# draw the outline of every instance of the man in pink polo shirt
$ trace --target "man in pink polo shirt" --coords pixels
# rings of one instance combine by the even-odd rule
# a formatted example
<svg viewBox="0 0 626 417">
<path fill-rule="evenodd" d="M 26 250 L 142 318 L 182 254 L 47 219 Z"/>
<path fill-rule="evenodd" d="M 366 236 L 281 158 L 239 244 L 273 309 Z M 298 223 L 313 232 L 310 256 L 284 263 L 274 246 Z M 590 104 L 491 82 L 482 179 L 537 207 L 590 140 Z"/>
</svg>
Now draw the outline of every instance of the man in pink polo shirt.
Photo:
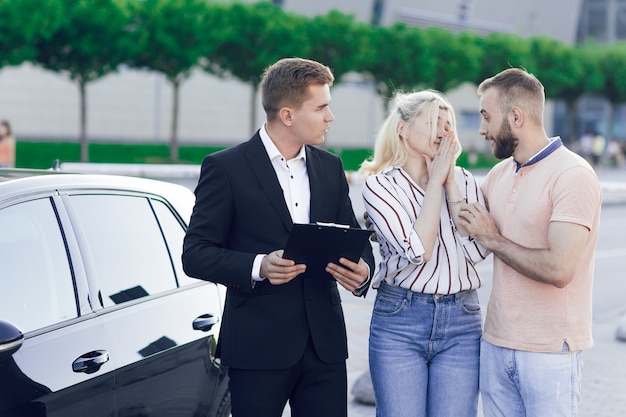
<svg viewBox="0 0 626 417">
<path fill-rule="evenodd" d="M 479 86 L 481 122 L 480 133 L 490 142 L 494 156 L 502 160 L 489 172 L 481 186 L 489 211 L 478 203 L 463 207 L 464 225 L 475 240 L 494 254 L 493 287 L 487 311 L 481 349 L 480 386 L 485 417 L 547 416 L 576 416 L 579 402 L 583 350 L 593 346 L 591 328 L 593 271 L 601 204 L 601 190 L 595 172 L 585 160 L 564 146 L 559 137 L 548 138 L 543 125 L 545 98 L 544 87 L 535 76 L 521 69 L 510 68 L 484 81 Z"/>
</svg>

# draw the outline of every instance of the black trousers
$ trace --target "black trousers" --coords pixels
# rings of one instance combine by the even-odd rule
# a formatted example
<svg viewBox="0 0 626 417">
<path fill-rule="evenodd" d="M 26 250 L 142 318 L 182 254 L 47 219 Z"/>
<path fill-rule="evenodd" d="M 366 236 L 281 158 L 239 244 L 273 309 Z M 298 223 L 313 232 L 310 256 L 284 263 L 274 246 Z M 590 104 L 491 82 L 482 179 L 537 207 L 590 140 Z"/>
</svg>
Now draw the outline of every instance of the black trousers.
<svg viewBox="0 0 626 417">
<path fill-rule="evenodd" d="M 322 362 L 318 357 L 309 337 L 306 349 L 301 359 L 293 366 L 289 368 L 276 370 L 265 370 L 229 369 L 229 375 L 233 417 L 281 417 L 287 402 L 291 405 L 291 417 L 347 417 L 347 384 L 346 365 L 345 361 L 330 364 Z"/>
</svg>

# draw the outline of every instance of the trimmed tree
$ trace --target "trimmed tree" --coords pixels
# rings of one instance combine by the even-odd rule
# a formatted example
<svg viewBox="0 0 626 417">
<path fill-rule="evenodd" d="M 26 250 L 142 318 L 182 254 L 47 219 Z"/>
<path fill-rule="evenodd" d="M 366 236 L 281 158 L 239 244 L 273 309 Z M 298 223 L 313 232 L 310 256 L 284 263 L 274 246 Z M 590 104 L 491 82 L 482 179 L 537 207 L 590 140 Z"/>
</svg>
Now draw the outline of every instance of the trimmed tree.
<svg viewBox="0 0 626 417">
<path fill-rule="evenodd" d="M 133 29 L 132 38 L 136 41 L 137 52 L 129 62 L 132 67 L 154 70 L 165 75 L 173 90 L 170 136 L 170 158 L 173 163 L 179 162 L 179 143 L 178 132 L 180 93 L 180 86 L 189 76 L 191 72 L 199 63 L 200 59 L 211 49 L 210 35 L 216 20 L 215 9 L 204 0 L 146 0 L 132 3 Z"/>
<path fill-rule="evenodd" d="M 433 27 L 424 31 L 426 47 L 433 64 L 432 75 L 425 86 L 445 93 L 465 82 L 474 80 L 481 69 L 482 50 L 478 44 L 476 35 L 466 32 L 456 35 L 447 30 Z"/>
<path fill-rule="evenodd" d="M 220 18 L 213 31 L 213 42 L 215 47 L 206 56 L 205 71 L 221 77 L 234 77 L 251 86 L 249 129 L 251 133 L 257 129 L 256 106 L 261 77 L 265 69 L 278 60 L 287 57 L 308 57 L 309 45 L 306 39 L 305 27 L 307 19 L 298 15 L 284 12 L 281 8 L 267 2 L 245 3 L 233 2 L 235 3 L 218 3 Z"/>
<path fill-rule="evenodd" d="M 308 42 L 311 48 L 308 57 L 324 64 L 331 68 L 336 79 L 340 79 L 346 73 L 354 71 L 356 58 L 365 52 L 366 44 L 367 24 L 355 21 L 354 16 L 345 14 L 336 10 L 332 10 L 325 15 L 316 16 L 308 21 Z"/>
<path fill-rule="evenodd" d="M 355 66 L 357 70 L 369 74 L 375 82 L 377 93 L 382 97 L 386 113 L 389 102 L 396 90 L 408 90 L 425 86 L 433 79 L 434 64 L 426 45 L 426 40 L 422 29 L 405 25 L 406 24 L 398 23 L 390 26 L 380 27 L 371 27 L 367 36 L 367 53 L 357 60 Z"/>
<path fill-rule="evenodd" d="M 531 53 L 530 42 L 516 35 L 501 33 L 492 33 L 483 37 L 477 38 L 477 45 L 482 51 L 482 60 L 480 68 L 473 81 L 477 86 L 484 80 L 491 77 L 508 68 L 516 67 L 529 69 L 534 65 Z"/>
<path fill-rule="evenodd" d="M 80 110 L 79 140 L 81 147 L 81 161 L 89 161 L 86 119 L 87 112 L 86 89 L 87 84 L 117 70 L 118 65 L 127 61 L 129 48 L 129 37 L 125 35 L 128 29 L 129 17 L 125 3 L 120 0 L 61 0 L 63 20 L 48 38 L 39 38 L 35 43 L 37 52 L 35 63 L 49 70 L 66 75 L 77 84 L 79 90 Z"/>
<path fill-rule="evenodd" d="M 19 65 L 27 61 L 34 61 L 37 55 L 36 42 L 41 38 L 46 38 L 56 31 L 63 18 L 63 9 L 59 0 L 0 0 L 0 67 L 10 65 Z"/>
<path fill-rule="evenodd" d="M 562 99 L 566 105 L 569 120 L 569 141 L 575 141 L 578 137 L 577 126 L 576 109 L 579 98 L 588 91 L 599 86 L 592 84 L 597 81 L 597 77 L 592 77 L 591 72 L 593 68 L 588 60 L 588 55 L 581 49 L 547 37 L 535 37 L 530 39 L 531 50 L 535 63 L 534 73 L 544 86 L 547 99 Z"/>
<path fill-rule="evenodd" d="M 611 45 L 603 46 L 595 48 L 593 54 L 593 60 L 598 64 L 598 73 L 601 75 L 600 86 L 597 91 L 604 97 L 608 99 L 611 105 L 611 109 L 609 114 L 608 127 L 606 134 L 607 142 L 613 139 L 614 131 L 614 127 L 615 111 L 618 105 L 626 102 L 626 43 L 618 43 Z"/>
</svg>

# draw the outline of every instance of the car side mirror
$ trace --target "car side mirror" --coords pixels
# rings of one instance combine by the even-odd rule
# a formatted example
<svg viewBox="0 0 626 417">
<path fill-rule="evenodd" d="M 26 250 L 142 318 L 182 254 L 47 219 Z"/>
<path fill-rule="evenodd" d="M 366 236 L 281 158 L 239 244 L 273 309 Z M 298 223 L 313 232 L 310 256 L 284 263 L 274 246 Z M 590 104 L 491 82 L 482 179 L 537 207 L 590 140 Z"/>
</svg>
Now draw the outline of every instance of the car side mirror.
<svg viewBox="0 0 626 417">
<path fill-rule="evenodd" d="M 9 358 L 21 347 L 24 337 L 22 331 L 10 322 L 0 319 L 0 361 L 3 361 Z"/>
</svg>

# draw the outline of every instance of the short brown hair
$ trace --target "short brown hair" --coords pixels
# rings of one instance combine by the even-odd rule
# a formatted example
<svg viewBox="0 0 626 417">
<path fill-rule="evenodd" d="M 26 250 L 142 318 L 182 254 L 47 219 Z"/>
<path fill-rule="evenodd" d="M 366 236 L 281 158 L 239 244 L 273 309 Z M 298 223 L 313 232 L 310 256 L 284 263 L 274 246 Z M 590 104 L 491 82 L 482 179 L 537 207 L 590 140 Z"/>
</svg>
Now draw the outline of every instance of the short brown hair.
<svg viewBox="0 0 626 417">
<path fill-rule="evenodd" d="M 480 83 L 477 90 L 478 94 L 482 95 L 487 89 L 494 88 L 498 91 L 501 111 L 506 114 L 515 106 L 522 108 L 529 116 L 531 120 L 539 126 L 543 126 L 543 115 L 545 103 L 545 96 L 544 87 L 540 81 L 532 74 L 528 73 L 525 69 L 515 68 L 509 68 Z"/>
<path fill-rule="evenodd" d="M 285 106 L 292 106 L 298 109 L 307 98 L 308 90 L 308 86 L 312 84 L 328 85 L 332 85 L 334 78 L 330 68 L 316 61 L 300 58 L 285 58 L 278 61 L 266 69 L 262 77 L 261 88 L 262 104 L 267 116 L 267 120 L 273 120 L 276 116 L 281 108 Z"/>
</svg>

